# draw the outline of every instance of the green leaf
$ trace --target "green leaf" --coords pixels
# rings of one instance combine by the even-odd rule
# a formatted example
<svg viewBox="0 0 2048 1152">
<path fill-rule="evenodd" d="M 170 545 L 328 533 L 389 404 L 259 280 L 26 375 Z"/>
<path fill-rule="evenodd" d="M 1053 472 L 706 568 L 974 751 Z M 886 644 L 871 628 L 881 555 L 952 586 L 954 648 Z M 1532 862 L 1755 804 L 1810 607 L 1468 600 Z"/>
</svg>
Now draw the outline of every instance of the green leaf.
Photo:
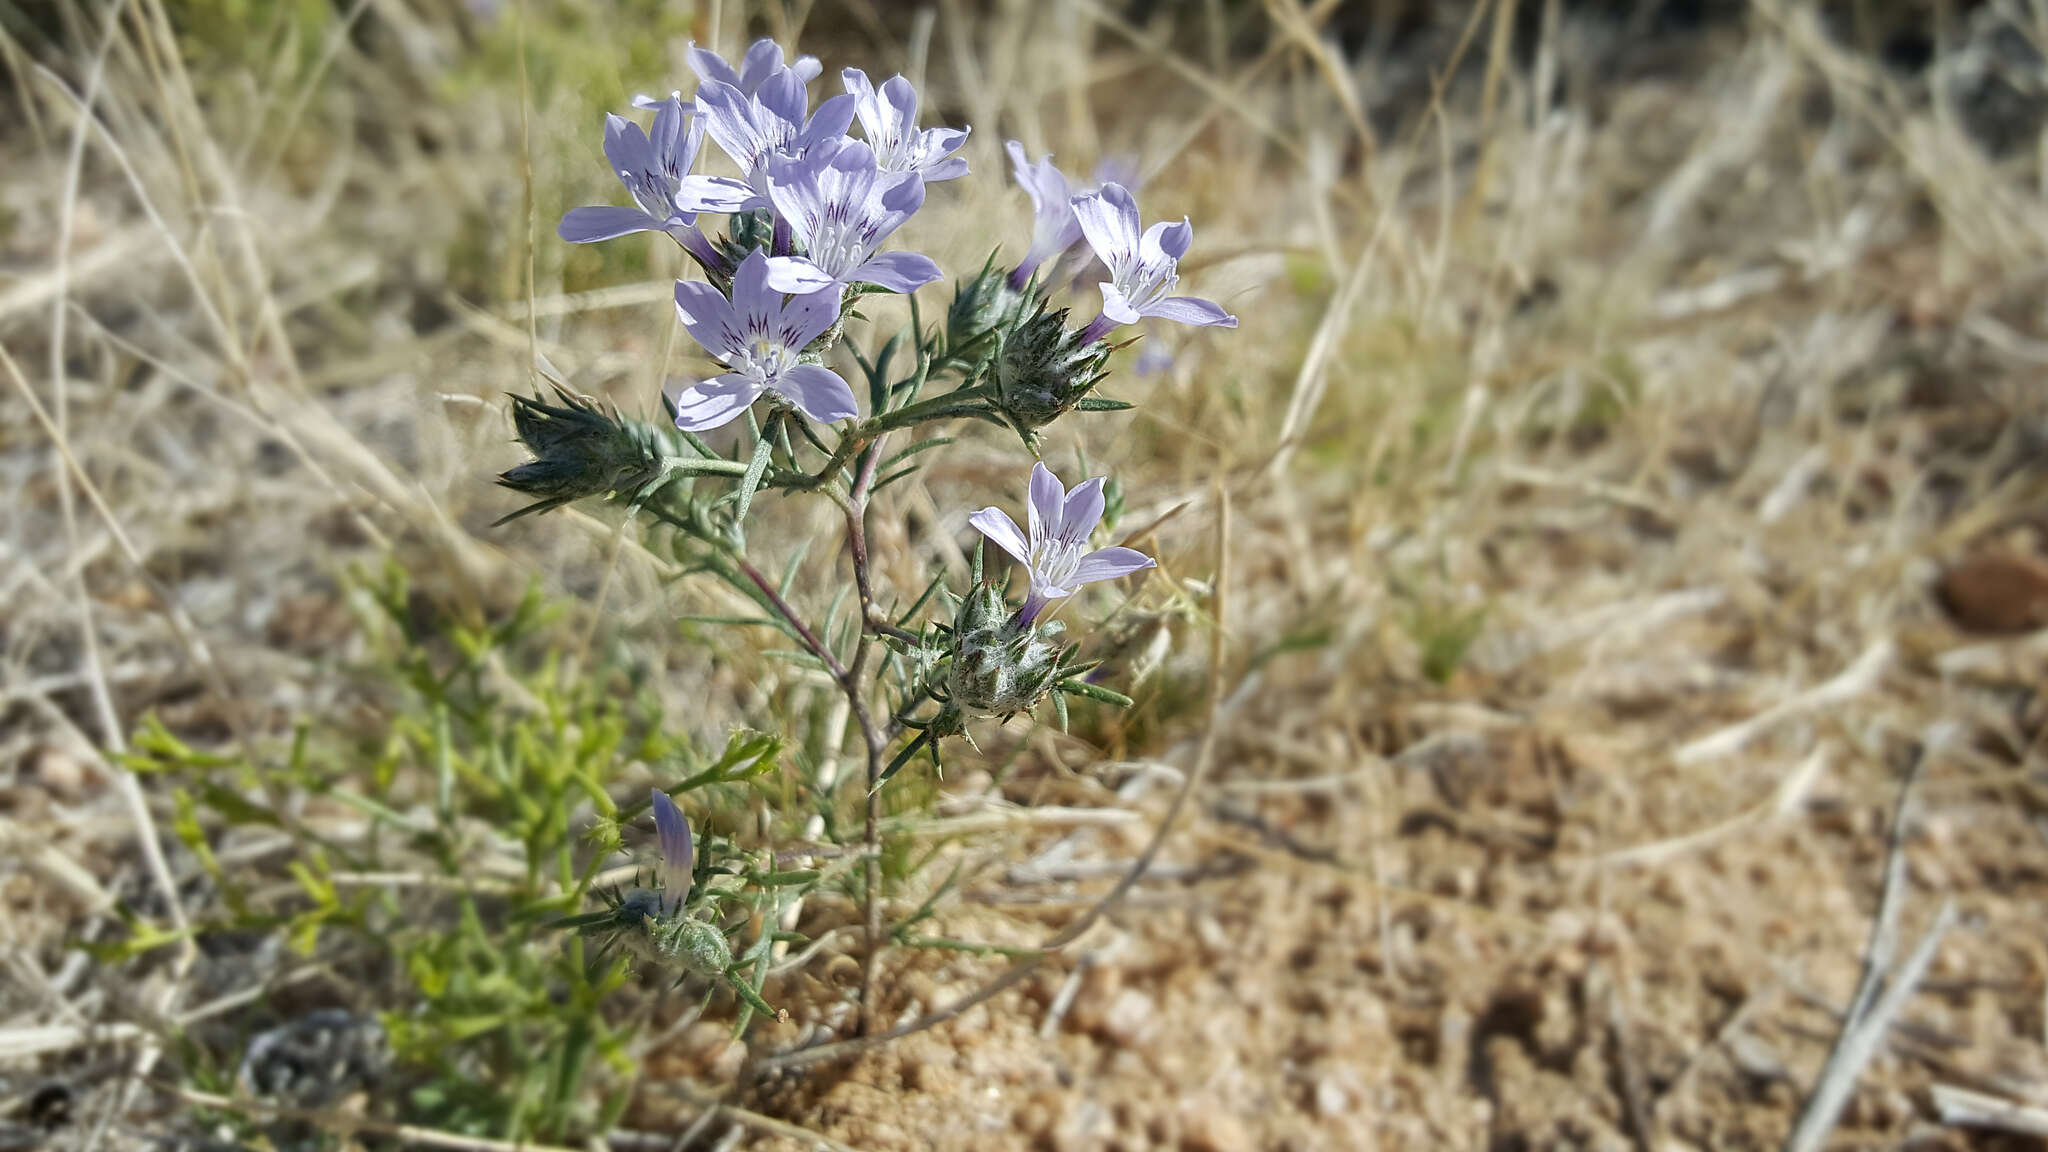
<svg viewBox="0 0 2048 1152">
<path fill-rule="evenodd" d="M 1058 683 L 1057 688 L 1062 693 L 1084 697 L 1123 708 L 1130 708 L 1134 702 L 1130 697 L 1106 688 L 1079 680 L 1067 679 Z"/>
<path fill-rule="evenodd" d="M 1136 404 L 1099 396 L 1087 396 L 1078 401 L 1074 408 L 1079 411 L 1094 412 L 1124 411 L 1134 408 Z"/>
<path fill-rule="evenodd" d="M 737 546 L 744 548 L 744 522 L 773 452 L 773 439 L 763 434 L 757 439 L 754 453 L 740 484 L 732 531 L 733 540 Z"/>
</svg>

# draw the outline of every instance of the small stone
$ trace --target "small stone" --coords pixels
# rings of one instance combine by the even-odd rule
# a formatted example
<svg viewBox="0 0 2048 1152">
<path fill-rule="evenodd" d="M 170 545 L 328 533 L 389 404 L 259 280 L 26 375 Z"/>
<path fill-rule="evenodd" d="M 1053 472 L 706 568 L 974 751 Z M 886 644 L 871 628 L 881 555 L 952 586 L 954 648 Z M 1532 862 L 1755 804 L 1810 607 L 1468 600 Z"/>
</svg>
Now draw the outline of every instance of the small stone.
<svg viewBox="0 0 2048 1152">
<path fill-rule="evenodd" d="M 88 781 L 98 774 L 86 761 L 55 745 L 39 744 L 24 756 L 23 771 L 54 798 L 65 803 L 76 803 L 82 798 Z"/>
<path fill-rule="evenodd" d="M 1104 1015 L 1102 1030 L 1107 1038 L 1126 1047 L 1134 1045 L 1149 1029 L 1155 1015 L 1155 1007 L 1151 997 L 1133 988 L 1125 988 L 1116 994 Z"/>
<path fill-rule="evenodd" d="M 1250 1135 L 1235 1115 L 1214 1101 L 1203 1100 L 1188 1103 L 1184 1108 L 1184 1122 L 1182 1147 L 1193 1152 L 1237 1152 L 1254 1146 Z"/>
<path fill-rule="evenodd" d="M 1315 1104 L 1318 1111 L 1325 1117 L 1335 1117 L 1347 1113 L 1352 1107 L 1350 1096 L 1330 1076 L 1319 1079 L 1315 1089 Z"/>
<path fill-rule="evenodd" d="M 2048 561 L 2000 545 L 1985 548 L 1943 571 L 1937 586 L 1937 595 L 1954 622 L 1966 631 L 2007 635 L 2032 631 L 2048 623 Z"/>
</svg>

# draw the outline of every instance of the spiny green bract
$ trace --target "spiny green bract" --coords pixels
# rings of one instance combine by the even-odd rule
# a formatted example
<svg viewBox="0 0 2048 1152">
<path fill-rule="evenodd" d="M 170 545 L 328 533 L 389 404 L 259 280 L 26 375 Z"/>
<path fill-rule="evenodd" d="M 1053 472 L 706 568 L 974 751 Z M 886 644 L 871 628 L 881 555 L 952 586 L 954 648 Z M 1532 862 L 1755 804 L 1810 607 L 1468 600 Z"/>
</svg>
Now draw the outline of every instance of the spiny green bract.
<svg viewBox="0 0 2048 1152">
<path fill-rule="evenodd" d="M 534 512 L 543 511 L 589 496 L 638 489 L 663 475 L 666 460 L 682 452 L 670 431 L 641 421 L 622 421 L 592 402 L 556 387 L 561 404 L 551 404 L 538 397 L 513 395 L 515 432 L 535 458 L 500 475 L 498 484 L 537 498 L 538 502 L 507 515 L 500 523 Z"/>
<path fill-rule="evenodd" d="M 647 927 L 654 944 L 664 957 L 699 976 L 714 977 L 724 974 L 732 965 L 733 959 L 730 946 L 723 932 L 714 925 L 692 917 L 678 915 L 649 922 Z"/>
<path fill-rule="evenodd" d="M 1034 627 L 1017 627 L 999 589 L 987 583 L 977 585 L 962 602 L 954 624 L 951 653 L 946 662 L 946 690 L 953 707 L 968 716 L 983 715 L 1005 717 L 1033 707 L 1060 679 L 1066 651 L 1057 640 L 1064 627 L 1056 621 Z"/>
<path fill-rule="evenodd" d="M 1050 310 L 1042 300 L 1033 313 L 1000 333 L 990 367 L 996 391 L 996 406 L 1027 443 L 1035 442 L 1038 429 L 1083 403 L 1106 374 L 1110 346 L 1103 342 L 1082 343 L 1078 335 L 1067 328 L 1068 310 Z"/>
</svg>

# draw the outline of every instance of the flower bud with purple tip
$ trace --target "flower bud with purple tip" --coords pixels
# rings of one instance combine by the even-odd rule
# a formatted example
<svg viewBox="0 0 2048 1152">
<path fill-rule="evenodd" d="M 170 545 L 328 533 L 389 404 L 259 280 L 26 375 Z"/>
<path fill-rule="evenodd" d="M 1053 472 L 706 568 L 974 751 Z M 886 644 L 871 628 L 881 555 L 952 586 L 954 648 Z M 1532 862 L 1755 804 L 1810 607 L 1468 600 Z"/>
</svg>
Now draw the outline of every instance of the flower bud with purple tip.
<svg viewBox="0 0 2048 1152">
<path fill-rule="evenodd" d="M 1066 650 L 1057 640 L 1063 628 L 1056 621 L 1036 627 L 1013 616 L 998 588 L 986 583 L 978 585 L 963 599 L 952 628 L 951 649 L 946 662 L 945 688 L 951 707 L 964 717 L 990 716 L 1005 717 L 1030 709 L 1055 687 L 1061 675 Z"/>
</svg>

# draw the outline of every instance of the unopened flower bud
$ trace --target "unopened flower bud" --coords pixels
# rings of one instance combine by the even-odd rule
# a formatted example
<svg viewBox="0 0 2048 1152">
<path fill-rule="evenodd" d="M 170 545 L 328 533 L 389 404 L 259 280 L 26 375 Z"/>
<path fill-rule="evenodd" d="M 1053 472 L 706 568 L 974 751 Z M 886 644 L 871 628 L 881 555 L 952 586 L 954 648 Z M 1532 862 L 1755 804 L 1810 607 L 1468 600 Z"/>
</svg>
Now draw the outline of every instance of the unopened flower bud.
<svg viewBox="0 0 2048 1152">
<path fill-rule="evenodd" d="M 945 339 L 948 358 L 961 365 L 969 377 L 977 377 L 997 346 L 1001 332 L 1015 323 L 1020 313 L 1028 307 L 1029 299 L 1009 283 L 1008 274 L 996 266 L 992 258 L 977 275 L 959 283 L 946 315 Z"/>
<path fill-rule="evenodd" d="M 1085 343 L 1066 328 L 1067 310 L 1049 311 L 1042 303 L 1034 313 L 1003 332 L 991 366 L 997 393 L 997 407 L 1028 443 L 1034 440 L 1037 430 L 1083 403 L 1105 375 L 1110 348 L 1104 343 Z M 1095 407 L 1116 408 L 1125 406 L 1098 398 Z"/>
<path fill-rule="evenodd" d="M 662 474 L 665 456 L 675 450 L 660 441 L 657 433 L 638 422 L 622 421 L 594 403 L 558 388 L 559 405 L 535 397 L 512 396 L 516 434 L 535 459 L 500 474 L 499 484 L 538 499 L 536 503 L 511 514 L 505 520 L 565 504 L 584 497 L 636 488 Z"/>
<path fill-rule="evenodd" d="M 1054 621 L 1034 627 L 1019 622 L 995 586 L 981 583 L 963 601 L 953 627 L 946 687 L 952 706 L 965 716 L 985 715 L 1003 717 L 1032 708 L 1058 682 L 1066 654 L 1058 639 L 1063 626 Z"/>
<path fill-rule="evenodd" d="M 650 927 L 655 944 L 665 956 L 692 973 L 702 976 L 715 976 L 724 973 L 732 964 L 731 948 L 723 932 L 714 924 L 687 916 L 677 916 L 656 922 Z"/>
</svg>

